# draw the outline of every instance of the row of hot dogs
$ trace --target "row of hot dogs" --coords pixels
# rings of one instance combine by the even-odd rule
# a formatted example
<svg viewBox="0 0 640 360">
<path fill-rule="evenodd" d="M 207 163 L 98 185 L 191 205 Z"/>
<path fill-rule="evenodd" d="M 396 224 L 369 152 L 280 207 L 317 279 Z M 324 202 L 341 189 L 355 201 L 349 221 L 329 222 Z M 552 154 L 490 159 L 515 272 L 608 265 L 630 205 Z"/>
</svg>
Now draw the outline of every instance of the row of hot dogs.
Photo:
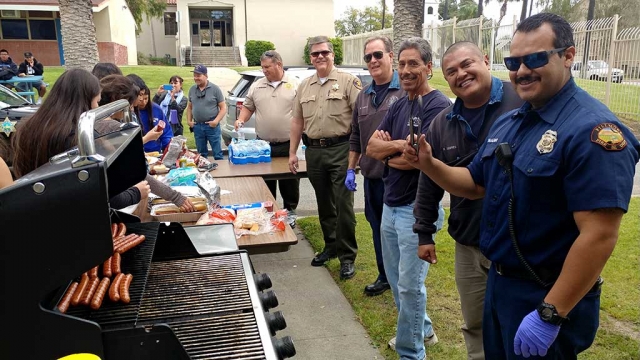
<svg viewBox="0 0 640 360">
<path fill-rule="evenodd" d="M 131 234 L 126 235 L 126 226 L 122 223 L 117 224 L 112 224 L 112 235 L 114 251 L 113 255 L 106 260 L 102 266 L 102 272 L 103 278 L 99 279 L 98 274 L 99 266 L 96 266 L 87 272 L 83 273 L 79 282 L 72 282 L 64 295 L 58 305 L 58 310 L 65 314 L 70 305 L 75 306 L 80 305 L 89 306 L 94 310 L 98 310 L 101 306 L 104 299 L 107 294 L 112 302 L 116 302 L 120 301 L 126 304 L 130 303 L 129 287 L 133 278 L 132 274 L 124 274 L 121 270 L 122 254 L 140 244 L 146 239 L 144 235 Z M 114 276 L 113 281 L 110 280 Z"/>
</svg>

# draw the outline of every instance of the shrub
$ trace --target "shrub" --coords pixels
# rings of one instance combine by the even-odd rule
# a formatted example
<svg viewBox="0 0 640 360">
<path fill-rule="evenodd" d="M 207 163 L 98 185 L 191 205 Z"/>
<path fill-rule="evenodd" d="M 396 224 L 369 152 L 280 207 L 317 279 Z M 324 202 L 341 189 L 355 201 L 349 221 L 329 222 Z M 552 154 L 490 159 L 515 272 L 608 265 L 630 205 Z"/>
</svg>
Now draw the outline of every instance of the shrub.
<svg viewBox="0 0 640 360">
<path fill-rule="evenodd" d="M 139 52 L 138 51 L 137 56 L 138 65 L 149 65 L 151 64 L 148 56 L 147 56 L 141 52 Z"/>
<path fill-rule="evenodd" d="M 329 38 L 333 46 L 335 56 L 334 61 L 335 65 L 341 65 L 343 60 L 343 54 L 342 39 L 337 37 L 335 38 Z M 310 56 L 310 50 L 308 44 L 308 40 L 311 38 L 307 38 L 307 41 L 305 45 L 304 50 L 303 59 L 307 65 L 311 65 Z"/>
<path fill-rule="evenodd" d="M 271 50 L 275 50 L 275 47 L 273 43 L 269 41 L 255 40 L 248 40 L 245 45 L 245 53 L 249 66 L 260 66 L 260 58 L 262 54 L 266 51 Z"/>
</svg>

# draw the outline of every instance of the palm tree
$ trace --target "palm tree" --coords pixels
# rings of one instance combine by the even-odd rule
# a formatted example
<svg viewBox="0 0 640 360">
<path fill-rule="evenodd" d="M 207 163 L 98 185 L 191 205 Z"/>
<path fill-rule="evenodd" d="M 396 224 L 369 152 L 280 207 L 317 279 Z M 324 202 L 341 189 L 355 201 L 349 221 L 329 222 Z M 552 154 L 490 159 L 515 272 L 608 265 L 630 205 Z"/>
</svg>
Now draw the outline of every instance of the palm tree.
<svg viewBox="0 0 640 360">
<path fill-rule="evenodd" d="M 406 0 L 394 0 L 393 33 L 393 41 L 394 49 L 396 53 L 402 41 L 412 37 L 422 37 L 422 28 L 424 12 L 424 1 Z M 397 64 L 397 59 L 393 59 L 396 66 Z"/>
<path fill-rule="evenodd" d="M 90 0 L 59 0 L 62 42 L 64 53 L 65 66 L 68 68 L 79 67 L 91 71 L 93 67 L 99 60 L 95 26 L 93 22 L 92 4 Z"/>
<path fill-rule="evenodd" d="M 527 12 L 528 0 L 523 0 L 522 9 L 521 11 L 520 22 L 524 21 L 524 18 L 525 20 L 527 16 Z M 534 0 L 530 0 L 532 1 Z"/>
</svg>

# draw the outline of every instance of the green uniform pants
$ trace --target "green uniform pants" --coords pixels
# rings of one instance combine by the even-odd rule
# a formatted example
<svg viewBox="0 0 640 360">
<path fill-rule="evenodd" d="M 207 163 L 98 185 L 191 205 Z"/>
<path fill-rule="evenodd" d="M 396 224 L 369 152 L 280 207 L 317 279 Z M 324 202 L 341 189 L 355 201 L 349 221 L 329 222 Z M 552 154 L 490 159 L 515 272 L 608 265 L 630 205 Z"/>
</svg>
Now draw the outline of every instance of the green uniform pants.
<svg viewBox="0 0 640 360">
<path fill-rule="evenodd" d="M 323 233 L 325 244 L 325 251 L 331 254 L 337 254 L 341 263 L 354 263 L 357 253 L 357 246 L 355 234 L 354 194 L 346 188 L 344 184 L 348 167 L 349 141 L 326 147 L 308 146 L 305 153 L 307 168 L 307 175 L 314 189 L 317 200 L 319 219 Z"/>
</svg>

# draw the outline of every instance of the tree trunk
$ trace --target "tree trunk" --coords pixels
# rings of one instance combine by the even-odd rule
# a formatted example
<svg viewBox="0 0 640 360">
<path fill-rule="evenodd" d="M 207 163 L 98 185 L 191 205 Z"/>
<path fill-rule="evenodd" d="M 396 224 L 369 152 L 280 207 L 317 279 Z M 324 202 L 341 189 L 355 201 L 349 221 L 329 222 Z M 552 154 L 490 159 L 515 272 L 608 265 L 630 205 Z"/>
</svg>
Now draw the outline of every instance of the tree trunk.
<svg viewBox="0 0 640 360">
<path fill-rule="evenodd" d="M 398 50 L 402 41 L 412 37 L 422 37 L 422 25 L 424 21 L 424 1 L 408 0 L 394 0 L 393 40 L 394 52 L 396 56 L 393 64 L 397 66 L 397 60 Z"/>
<path fill-rule="evenodd" d="M 480 17 L 483 13 L 483 8 L 484 4 L 483 4 L 485 0 L 478 0 L 478 8 L 477 17 Z"/>
<path fill-rule="evenodd" d="M 527 10 L 528 0 L 523 0 L 522 8 L 521 13 L 520 22 L 524 21 L 526 19 L 527 15 Z M 529 1 L 534 1 L 532 0 L 531 0 Z"/>
<path fill-rule="evenodd" d="M 62 42 L 64 51 L 65 68 L 70 68 L 79 67 L 91 71 L 94 65 L 99 62 L 98 51 L 95 26 L 93 22 L 93 17 L 91 0 L 59 0 Z"/>
</svg>

